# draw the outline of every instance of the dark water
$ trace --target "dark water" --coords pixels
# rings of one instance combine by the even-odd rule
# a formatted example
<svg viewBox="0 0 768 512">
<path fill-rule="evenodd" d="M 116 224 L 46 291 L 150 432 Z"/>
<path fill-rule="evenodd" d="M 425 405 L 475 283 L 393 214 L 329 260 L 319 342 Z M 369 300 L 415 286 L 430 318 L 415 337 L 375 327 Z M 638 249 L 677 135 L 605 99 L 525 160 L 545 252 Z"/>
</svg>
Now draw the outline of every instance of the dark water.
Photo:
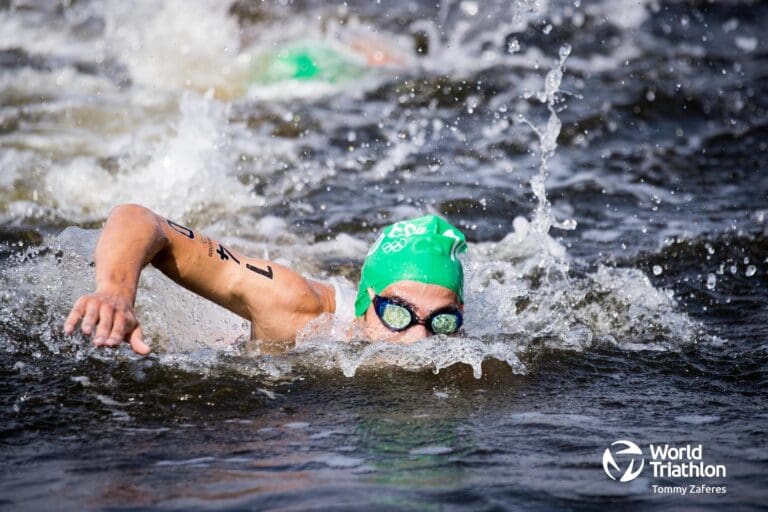
<svg viewBox="0 0 768 512">
<path fill-rule="evenodd" d="M 237 2 L 230 6 L 204 2 L 134 3 L 92 2 L 0 2 L 0 443 L 0 507 L 11 510 L 100 509 L 598 510 L 751 510 L 763 508 L 768 486 L 768 61 L 763 27 L 768 23 L 768 4 L 757 2 L 555 2 L 515 6 L 502 2 L 408 3 Z M 475 249 L 470 261 L 467 336 L 410 350 L 375 352 L 388 364 L 377 364 L 363 348 L 321 342 L 286 358 L 269 358 L 229 344 L 244 332 L 240 322 L 173 290 L 155 273 L 144 280 L 136 307 L 157 351 L 144 360 L 123 351 L 93 351 L 84 338 L 63 338 L 58 329 L 73 299 L 93 285 L 86 247 L 56 238 L 66 226 L 98 227 L 113 204 L 138 201 L 250 252 L 283 259 L 307 274 L 354 278 L 376 228 L 414 213 L 437 212 L 464 228 Z M 331 87 L 249 86 L 238 72 L 238 59 L 282 39 L 353 37 L 374 32 L 407 57 L 405 65 Z M 541 127 L 550 114 L 535 96 L 565 43 L 571 47 L 555 109 L 563 125 L 545 184 L 555 219 L 576 219 L 577 228 L 510 240 L 515 216 L 532 218 L 537 202 L 528 181 L 539 169 L 538 139 L 518 115 Z M 726 465 L 724 478 L 661 478 L 650 474 L 648 444 L 702 445 L 704 463 Z M 647 465 L 639 478 L 622 484 L 603 471 L 603 451 L 622 438 L 640 444 Z M 653 485 L 724 485 L 726 494 L 672 496 L 653 492 Z"/>
</svg>

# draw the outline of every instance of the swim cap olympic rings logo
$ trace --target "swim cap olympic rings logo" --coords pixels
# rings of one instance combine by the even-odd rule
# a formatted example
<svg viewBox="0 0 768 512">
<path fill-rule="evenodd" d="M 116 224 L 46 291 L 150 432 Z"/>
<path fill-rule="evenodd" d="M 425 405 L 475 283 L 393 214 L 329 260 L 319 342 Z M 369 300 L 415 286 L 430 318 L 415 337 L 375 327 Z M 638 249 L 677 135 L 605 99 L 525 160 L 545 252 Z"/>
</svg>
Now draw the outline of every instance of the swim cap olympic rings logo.
<svg viewBox="0 0 768 512">
<path fill-rule="evenodd" d="M 400 239 L 387 242 L 381 245 L 382 251 L 387 254 L 400 252 L 402 250 L 407 246 L 408 241 L 404 238 L 400 238 Z"/>
</svg>

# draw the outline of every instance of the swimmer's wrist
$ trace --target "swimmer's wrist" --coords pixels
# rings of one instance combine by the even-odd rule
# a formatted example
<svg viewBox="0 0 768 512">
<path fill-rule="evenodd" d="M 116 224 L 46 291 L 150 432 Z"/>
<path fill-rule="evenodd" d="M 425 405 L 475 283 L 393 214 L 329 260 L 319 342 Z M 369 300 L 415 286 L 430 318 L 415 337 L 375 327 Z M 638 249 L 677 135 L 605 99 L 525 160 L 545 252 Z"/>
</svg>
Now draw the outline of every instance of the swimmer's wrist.
<svg viewBox="0 0 768 512">
<path fill-rule="evenodd" d="M 109 282 L 97 282 L 96 293 L 99 293 L 111 296 L 116 296 L 128 301 L 133 305 L 136 294 L 136 287 L 127 283 Z"/>
</svg>

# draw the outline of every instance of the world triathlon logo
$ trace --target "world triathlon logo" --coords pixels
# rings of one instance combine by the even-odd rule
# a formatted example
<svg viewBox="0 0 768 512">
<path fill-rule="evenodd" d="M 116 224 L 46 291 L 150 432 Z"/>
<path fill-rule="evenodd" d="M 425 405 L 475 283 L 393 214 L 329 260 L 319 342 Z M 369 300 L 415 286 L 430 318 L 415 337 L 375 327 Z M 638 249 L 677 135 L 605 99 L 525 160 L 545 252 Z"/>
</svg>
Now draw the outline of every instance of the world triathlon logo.
<svg viewBox="0 0 768 512">
<path fill-rule="evenodd" d="M 602 459 L 602 462 L 605 473 L 613 480 L 619 479 L 620 482 L 628 482 L 637 478 L 640 474 L 644 466 L 645 462 L 642 451 L 638 445 L 628 440 L 619 440 L 612 443 L 610 447 L 605 449 Z"/>
</svg>

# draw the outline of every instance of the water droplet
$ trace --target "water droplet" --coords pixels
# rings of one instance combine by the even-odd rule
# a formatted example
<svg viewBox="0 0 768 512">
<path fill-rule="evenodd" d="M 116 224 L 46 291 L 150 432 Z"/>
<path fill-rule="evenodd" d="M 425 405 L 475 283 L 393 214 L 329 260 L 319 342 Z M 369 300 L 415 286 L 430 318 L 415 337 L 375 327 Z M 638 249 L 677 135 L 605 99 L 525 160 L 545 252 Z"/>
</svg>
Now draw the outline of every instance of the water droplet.
<svg viewBox="0 0 768 512">
<path fill-rule="evenodd" d="M 753 37 L 741 37 L 737 36 L 735 39 L 735 44 L 738 48 L 747 53 L 752 52 L 757 48 L 758 44 L 758 40 Z"/>
<path fill-rule="evenodd" d="M 756 271 L 757 271 L 756 266 L 752 265 L 749 265 L 746 270 L 745 273 L 745 274 L 747 277 L 751 277 L 755 275 Z"/>
<path fill-rule="evenodd" d="M 659 265 L 654 265 L 652 271 L 653 269 L 653 274 L 657 276 L 662 274 L 663 270 L 661 266 Z"/>
<path fill-rule="evenodd" d="M 727 33 L 732 31 L 738 28 L 739 24 L 739 20 L 735 18 L 730 18 L 727 22 L 723 24 L 723 31 Z"/>
<path fill-rule="evenodd" d="M 473 1 L 464 1 L 459 5 L 462 11 L 469 16 L 474 16 L 478 14 L 479 10 L 478 4 Z"/>
<path fill-rule="evenodd" d="M 710 273 L 707 277 L 706 286 L 709 290 L 713 290 L 715 289 L 717 280 L 715 274 Z"/>
</svg>

